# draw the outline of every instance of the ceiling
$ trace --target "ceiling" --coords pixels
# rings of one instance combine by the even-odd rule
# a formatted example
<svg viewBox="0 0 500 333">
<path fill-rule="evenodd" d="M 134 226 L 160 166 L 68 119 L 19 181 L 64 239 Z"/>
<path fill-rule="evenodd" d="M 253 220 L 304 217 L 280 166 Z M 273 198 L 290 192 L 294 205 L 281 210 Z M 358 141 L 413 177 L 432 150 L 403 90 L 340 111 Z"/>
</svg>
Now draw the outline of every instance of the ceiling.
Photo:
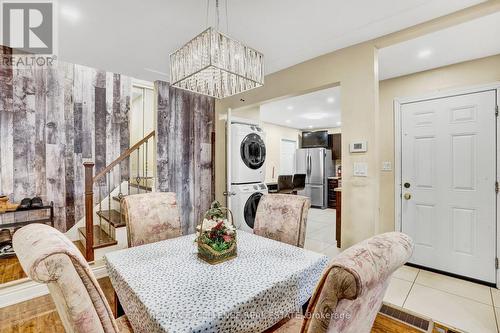
<svg viewBox="0 0 500 333">
<path fill-rule="evenodd" d="M 332 128 L 341 126 L 340 98 L 340 86 L 317 91 L 307 94 L 289 98 L 282 99 L 277 101 L 263 104 L 260 107 L 260 119 L 265 122 L 276 124 L 282 126 L 306 130 Z"/>
<path fill-rule="evenodd" d="M 474 59 L 500 54 L 500 13 L 494 13 L 471 21 L 429 34 L 379 50 L 379 76 L 380 80 L 396 77 Z"/>
<path fill-rule="evenodd" d="M 378 37 L 482 2 L 482 0 L 383 0 L 374 1 L 362 0 L 346 1 L 342 0 L 228 0 L 228 34 L 263 52 L 265 56 L 266 75 L 315 57 L 341 48 Z M 60 60 L 86 65 L 151 81 L 156 79 L 169 80 L 168 55 L 204 29 L 206 25 L 206 0 L 152 0 L 142 1 L 120 0 L 59 0 L 58 44 Z M 221 31 L 226 32 L 226 23 L 223 19 L 221 26 Z"/>
</svg>

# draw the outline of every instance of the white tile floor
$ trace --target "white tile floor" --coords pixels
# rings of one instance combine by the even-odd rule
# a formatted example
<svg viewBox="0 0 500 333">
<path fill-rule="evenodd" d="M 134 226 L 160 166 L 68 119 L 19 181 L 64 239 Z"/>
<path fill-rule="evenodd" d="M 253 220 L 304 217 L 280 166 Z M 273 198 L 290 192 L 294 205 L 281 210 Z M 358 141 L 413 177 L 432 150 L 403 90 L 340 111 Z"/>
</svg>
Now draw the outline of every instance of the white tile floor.
<svg viewBox="0 0 500 333">
<path fill-rule="evenodd" d="M 486 286 L 407 266 L 404 266 L 394 273 L 384 299 L 385 303 L 393 304 L 447 325 L 469 333 L 486 333 L 490 332 L 499 333 L 497 319 L 500 319 L 500 291 Z"/>
<path fill-rule="evenodd" d="M 335 229 L 336 213 L 334 209 L 326 209 L 324 210 L 311 208 L 309 211 L 306 230 L 305 248 L 313 251 L 322 253 L 332 258 L 341 252 L 336 246 L 335 233 Z M 499 296 L 499 302 L 500 300 L 500 294 Z"/>
<path fill-rule="evenodd" d="M 422 315 L 433 320 L 469 333 L 500 333 L 499 327 L 500 321 L 500 290 L 493 288 L 407 266 L 404 266 L 394 273 L 384 299 L 385 303 L 392 304 Z M 336 249 L 335 232 L 335 210 L 331 209 L 322 210 L 318 209 L 310 209 L 307 223 L 305 247 L 307 249 L 325 254 L 332 258 L 340 253 L 340 249 Z"/>
</svg>

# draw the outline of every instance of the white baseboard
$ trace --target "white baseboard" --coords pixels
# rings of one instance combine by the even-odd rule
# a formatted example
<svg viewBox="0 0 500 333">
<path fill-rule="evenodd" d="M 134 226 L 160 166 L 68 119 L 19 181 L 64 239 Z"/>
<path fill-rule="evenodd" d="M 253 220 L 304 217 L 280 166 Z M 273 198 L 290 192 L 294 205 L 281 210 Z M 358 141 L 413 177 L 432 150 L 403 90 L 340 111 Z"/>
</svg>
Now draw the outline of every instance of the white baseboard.
<svg viewBox="0 0 500 333">
<path fill-rule="evenodd" d="M 18 283 L 11 286 L 7 286 L 0 289 L 0 308 L 1 308 L 15 304 L 45 295 L 49 293 L 47 286 L 44 284 L 36 282 L 31 280 L 26 280 L 28 281 Z M 100 265 L 91 267 L 94 274 L 97 279 L 99 279 L 108 276 L 107 271 L 105 266 L 102 262 Z"/>
</svg>

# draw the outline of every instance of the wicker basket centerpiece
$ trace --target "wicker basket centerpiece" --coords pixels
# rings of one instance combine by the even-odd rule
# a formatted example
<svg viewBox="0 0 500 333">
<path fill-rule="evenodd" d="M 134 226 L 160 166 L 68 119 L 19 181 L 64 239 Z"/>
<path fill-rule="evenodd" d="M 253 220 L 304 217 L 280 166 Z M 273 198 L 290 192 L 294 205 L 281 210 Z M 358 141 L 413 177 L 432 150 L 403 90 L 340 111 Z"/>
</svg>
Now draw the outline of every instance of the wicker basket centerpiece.
<svg viewBox="0 0 500 333">
<path fill-rule="evenodd" d="M 206 212 L 203 220 L 197 227 L 197 236 L 196 241 L 198 245 L 198 257 L 203 260 L 211 264 L 217 264 L 231 259 L 237 256 L 236 235 L 236 229 L 234 223 L 232 212 L 227 207 L 222 207 L 218 201 L 214 201 L 210 209 Z"/>
</svg>

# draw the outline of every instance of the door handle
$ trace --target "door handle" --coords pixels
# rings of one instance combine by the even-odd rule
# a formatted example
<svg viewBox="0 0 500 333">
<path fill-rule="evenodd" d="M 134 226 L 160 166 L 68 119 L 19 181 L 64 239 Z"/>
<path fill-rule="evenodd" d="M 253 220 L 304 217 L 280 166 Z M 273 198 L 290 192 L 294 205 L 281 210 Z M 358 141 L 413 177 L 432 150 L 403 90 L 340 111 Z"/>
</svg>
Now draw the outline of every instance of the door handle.
<svg viewBox="0 0 500 333">
<path fill-rule="evenodd" d="M 223 195 L 228 197 L 236 195 L 236 192 L 229 192 L 225 191 L 224 190 Z"/>
<path fill-rule="evenodd" d="M 310 176 L 311 176 L 311 155 L 307 155 L 307 175 Z"/>
<path fill-rule="evenodd" d="M 410 193 L 405 193 L 403 196 L 405 200 L 410 200 L 412 196 L 411 195 Z"/>
</svg>

